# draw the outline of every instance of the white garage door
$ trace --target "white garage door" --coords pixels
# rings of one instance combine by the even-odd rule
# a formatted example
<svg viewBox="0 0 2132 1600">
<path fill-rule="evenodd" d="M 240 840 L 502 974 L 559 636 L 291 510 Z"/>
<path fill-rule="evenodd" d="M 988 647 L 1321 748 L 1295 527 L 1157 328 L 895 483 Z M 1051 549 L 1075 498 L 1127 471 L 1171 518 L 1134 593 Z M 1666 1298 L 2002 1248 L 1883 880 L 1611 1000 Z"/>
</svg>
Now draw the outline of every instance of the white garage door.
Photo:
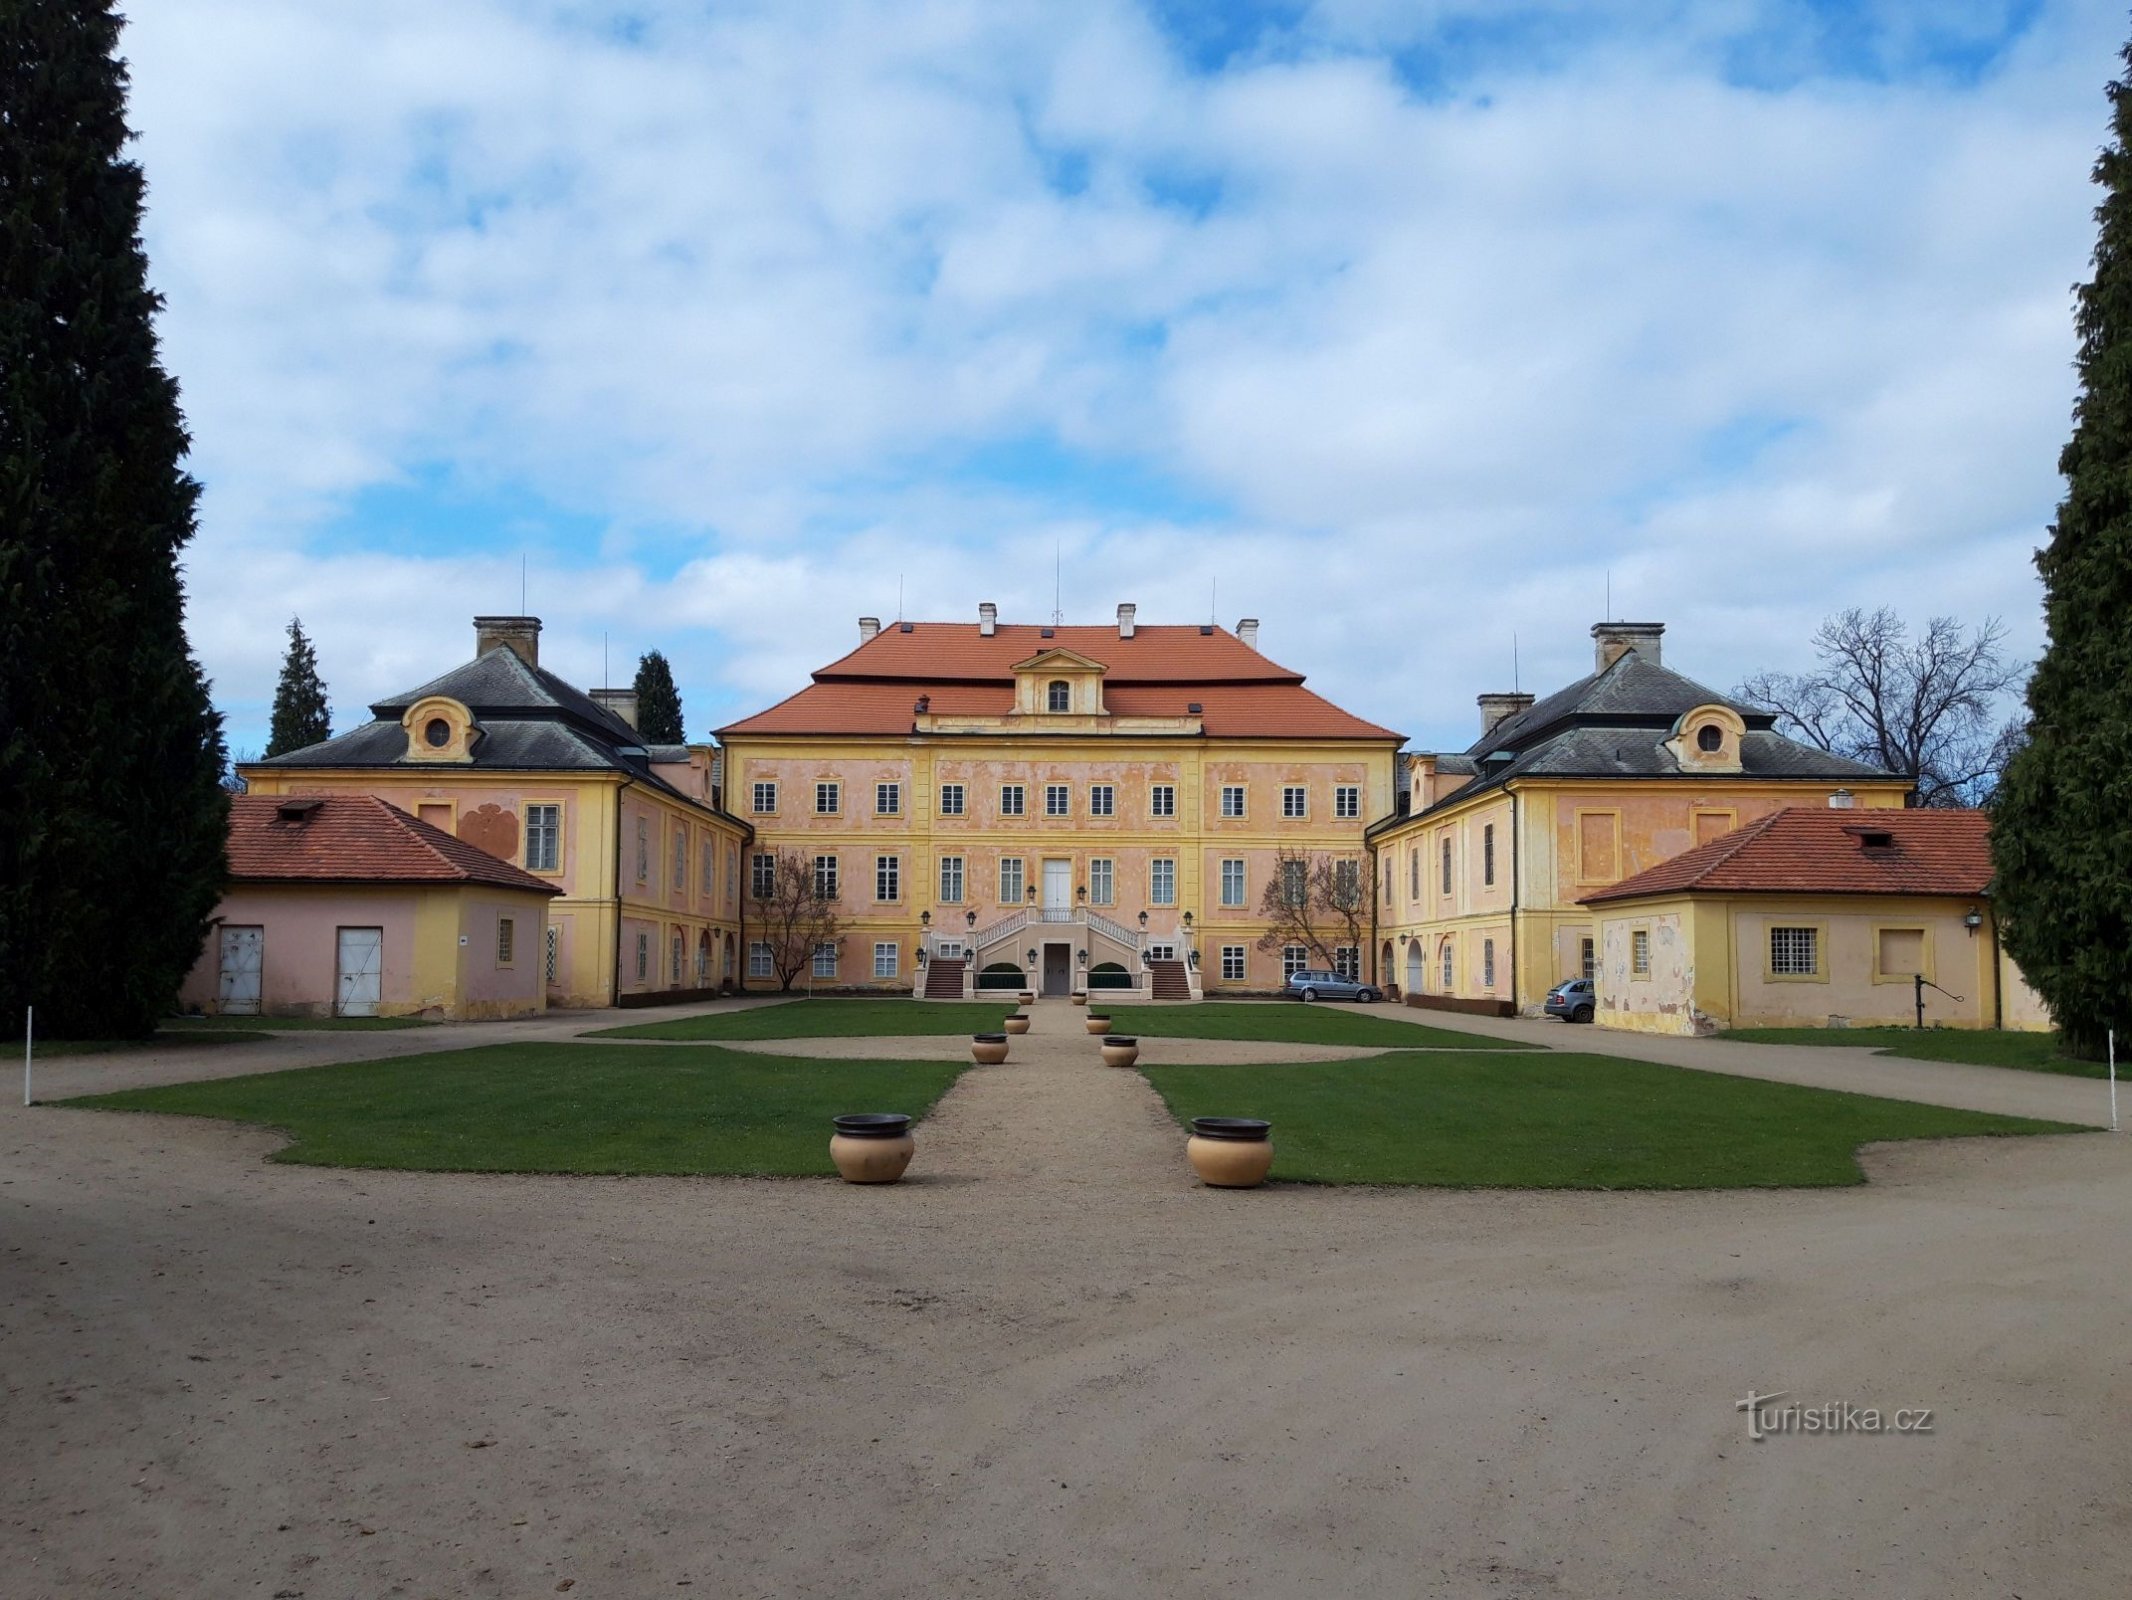
<svg viewBox="0 0 2132 1600">
<path fill-rule="evenodd" d="M 381 991 L 382 949 L 382 928 L 343 927 L 339 931 L 336 1015 L 356 1017 L 376 1015 Z"/>
<path fill-rule="evenodd" d="M 218 1008 L 222 1013 L 234 1015 L 257 1015 L 261 1005 L 263 958 L 263 926 L 224 926 L 221 930 Z"/>
</svg>

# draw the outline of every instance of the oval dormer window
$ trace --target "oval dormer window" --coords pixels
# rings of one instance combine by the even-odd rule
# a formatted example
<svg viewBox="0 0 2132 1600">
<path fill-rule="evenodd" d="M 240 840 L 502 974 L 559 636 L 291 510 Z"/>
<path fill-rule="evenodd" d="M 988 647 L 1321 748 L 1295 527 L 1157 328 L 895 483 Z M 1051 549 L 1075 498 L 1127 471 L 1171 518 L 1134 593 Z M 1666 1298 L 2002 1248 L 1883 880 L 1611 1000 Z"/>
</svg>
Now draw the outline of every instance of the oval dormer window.
<svg viewBox="0 0 2132 1600">
<path fill-rule="evenodd" d="M 450 723 L 442 717 L 427 720 L 424 730 L 424 739 L 429 746 L 440 749 L 449 745 L 452 738 L 452 729 Z"/>
<path fill-rule="evenodd" d="M 1066 712 L 1071 710 L 1071 687 L 1065 680 L 1058 680 L 1050 683 L 1047 690 L 1048 708 L 1051 712 Z"/>
<path fill-rule="evenodd" d="M 1715 724 L 1706 724 L 1697 731 L 1696 740 L 1698 748 L 1704 752 L 1714 753 L 1721 749 L 1724 741 L 1723 729 Z"/>
</svg>

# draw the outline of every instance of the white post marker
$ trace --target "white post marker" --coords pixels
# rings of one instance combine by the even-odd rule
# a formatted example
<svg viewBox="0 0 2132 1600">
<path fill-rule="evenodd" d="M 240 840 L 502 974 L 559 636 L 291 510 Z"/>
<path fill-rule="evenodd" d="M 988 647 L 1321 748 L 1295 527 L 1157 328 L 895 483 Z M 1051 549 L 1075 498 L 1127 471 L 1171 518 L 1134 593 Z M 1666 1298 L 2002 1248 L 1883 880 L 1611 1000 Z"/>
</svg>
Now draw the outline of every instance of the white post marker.
<svg viewBox="0 0 2132 1600">
<path fill-rule="evenodd" d="M 26 1108 L 32 1105 L 32 1048 L 34 1029 L 34 1007 L 26 1007 L 25 1018 L 25 1039 L 23 1091 L 23 1103 Z"/>
<path fill-rule="evenodd" d="M 2110 1124 L 2112 1131 L 2119 1131 L 2119 1124 L 2117 1098 L 2117 1084 L 2115 1067 L 2114 1028 L 2107 1032 L 2107 1047 L 2110 1105 Z"/>
</svg>

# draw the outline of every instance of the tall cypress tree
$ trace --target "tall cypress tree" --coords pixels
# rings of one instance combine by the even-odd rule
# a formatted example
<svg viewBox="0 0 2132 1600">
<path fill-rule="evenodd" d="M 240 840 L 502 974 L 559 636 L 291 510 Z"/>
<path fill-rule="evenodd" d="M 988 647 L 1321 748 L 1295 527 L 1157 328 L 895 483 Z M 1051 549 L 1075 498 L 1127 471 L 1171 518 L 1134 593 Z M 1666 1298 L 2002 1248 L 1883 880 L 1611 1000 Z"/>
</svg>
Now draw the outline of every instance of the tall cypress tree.
<svg viewBox="0 0 2132 1600">
<path fill-rule="evenodd" d="M 227 799 L 217 781 L 223 758 L 221 724 L 184 633 L 179 554 L 193 534 L 197 486 L 180 468 L 188 446 L 175 383 L 160 367 L 139 225 L 144 180 L 125 155 L 125 73 L 116 56 L 119 28 L 109 0 L 0 0 L 0 1032 L 18 1031 L 31 1004 L 42 1035 L 144 1035 L 169 1008 L 201 945 L 224 878 Z"/>
<path fill-rule="evenodd" d="M 2029 741 L 2009 765 L 1992 807 L 1997 909 L 2007 948 L 2049 1006 L 2069 1049 L 2099 1056 L 2105 1029 L 2132 1029 L 2132 152 L 2132 86 L 2122 79 L 2109 85 L 2114 137 L 2095 163 L 2093 178 L 2102 190 L 2092 279 L 2078 290 L 2079 390 L 2072 435 L 2059 460 L 2068 485 L 2047 545 L 2036 557 L 2044 585 L 2048 645 L 2028 688 Z"/>
<path fill-rule="evenodd" d="M 320 678 L 315 650 L 302 629 L 299 618 L 292 618 L 288 628 L 289 642 L 273 702 L 268 743 L 264 756 L 271 757 L 320 743 L 331 737 L 330 714 L 326 686 Z"/>
<path fill-rule="evenodd" d="M 641 657 L 634 683 L 637 698 L 638 730 L 648 743 L 680 744 L 685 740 L 682 705 L 668 662 L 661 652 L 654 650 Z"/>
</svg>

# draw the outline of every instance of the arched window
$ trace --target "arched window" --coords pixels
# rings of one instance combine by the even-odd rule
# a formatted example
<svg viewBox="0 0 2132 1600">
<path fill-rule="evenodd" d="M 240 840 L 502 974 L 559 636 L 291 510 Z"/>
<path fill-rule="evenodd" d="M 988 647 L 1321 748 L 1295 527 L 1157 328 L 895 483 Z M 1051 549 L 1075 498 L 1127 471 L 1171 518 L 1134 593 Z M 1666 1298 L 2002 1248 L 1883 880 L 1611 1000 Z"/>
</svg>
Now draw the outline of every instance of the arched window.
<svg viewBox="0 0 2132 1600">
<path fill-rule="evenodd" d="M 1063 680 L 1055 680 L 1048 685 L 1047 694 L 1048 709 L 1052 712 L 1065 712 L 1071 710 L 1071 688 L 1069 683 Z"/>
<path fill-rule="evenodd" d="M 1441 946 L 1441 991 L 1449 995 L 1456 988 L 1455 964 L 1455 948 L 1452 940 L 1446 938 Z"/>
<path fill-rule="evenodd" d="M 1723 745 L 1723 731 L 1717 724 L 1706 724 L 1697 731 L 1697 742 L 1699 749 L 1705 752 L 1717 752 Z"/>
</svg>

